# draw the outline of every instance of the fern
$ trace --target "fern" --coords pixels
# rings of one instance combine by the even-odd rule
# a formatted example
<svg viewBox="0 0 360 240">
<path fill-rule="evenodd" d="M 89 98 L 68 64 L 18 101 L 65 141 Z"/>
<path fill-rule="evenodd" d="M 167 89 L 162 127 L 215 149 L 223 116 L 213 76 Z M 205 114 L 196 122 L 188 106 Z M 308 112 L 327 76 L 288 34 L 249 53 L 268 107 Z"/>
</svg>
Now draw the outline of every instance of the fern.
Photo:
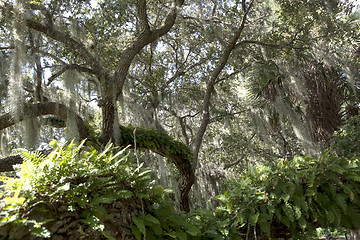
<svg viewBox="0 0 360 240">
<path fill-rule="evenodd" d="M 42 153 L 38 151 L 31 152 L 25 149 L 19 149 L 18 151 L 20 155 L 25 161 L 29 161 L 35 163 L 35 164 L 39 164 L 41 162 L 45 160 L 45 155 Z"/>
<path fill-rule="evenodd" d="M 358 228 L 360 203 L 359 199 L 360 191 L 360 183 L 359 179 L 360 169 L 359 163 L 356 157 L 349 159 L 343 158 L 326 151 L 318 157 L 297 157 L 287 162 L 281 161 L 274 165 L 270 164 L 263 166 L 252 166 L 238 179 L 231 181 L 226 195 L 219 197 L 220 201 L 224 203 L 224 207 L 235 214 L 241 227 L 240 231 L 247 232 L 248 226 L 259 224 L 261 231 L 267 236 L 274 223 L 281 223 L 285 225 L 288 232 L 294 235 L 299 228 L 310 234 L 315 234 L 315 226 L 330 227 L 336 228 L 342 226 Z M 261 175 L 267 175 L 266 179 L 261 179 Z M 308 237 L 296 235 L 299 239 Z"/>
</svg>

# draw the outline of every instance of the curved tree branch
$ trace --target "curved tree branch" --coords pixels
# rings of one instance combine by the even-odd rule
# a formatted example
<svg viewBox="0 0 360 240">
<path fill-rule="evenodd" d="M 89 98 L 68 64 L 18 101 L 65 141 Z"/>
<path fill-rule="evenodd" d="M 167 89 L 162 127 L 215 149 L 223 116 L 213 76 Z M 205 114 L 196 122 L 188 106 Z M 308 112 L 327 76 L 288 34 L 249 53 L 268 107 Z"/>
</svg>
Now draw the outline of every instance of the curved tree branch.
<svg viewBox="0 0 360 240">
<path fill-rule="evenodd" d="M 70 64 L 63 67 L 63 68 L 56 73 L 52 75 L 52 76 L 48 78 L 48 83 L 45 85 L 49 86 L 52 82 L 53 81 L 58 77 L 68 70 L 74 69 L 80 72 L 86 72 L 92 74 L 97 74 L 93 70 L 76 64 Z"/>
<path fill-rule="evenodd" d="M 24 104 L 20 116 L 15 117 L 13 114 L 9 113 L 0 116 L 0 131 L 15 124 L 22 121 L 33 118 L 46 115 L 52 115 L 56 116 L 62 120 L 66 122 L 69 114 L 75 116 L 78 130 L 79 132 L 79 136 L 82 140 L 90 136 L 87 128 L 84 123 L 83 119 L 72 110 L 66 106 L 62 104 L 53 102 L 43 102 L 45 103 L 29 104 Z"/>
<path fill-rule="evenodd" d="M 148 18 L 146 10 L 146 0 L 139 0 L 138 2 L 137 9 L 139 20 L 140 31 L 143 32 L 150 32 L 150 27 L 148 22 Z"/>
<path fill-rule="evenodd" d="M 47 9 L 46 8 L 46 7 L 42 5 L 29 3 L 28 5 L 31 9 L 36 10 L 37 10 L 41 11 L 44 15 L 47 21 L 47 25 L 50 27 L 53 27 L 53 21 L 51 12 Z"/>
<path fill-rule="evenodd" d="M 93 70 L 97 77 L 98 76 L 100 80 L 106 73 L 106 71 L 101 62 L 90 53 L 82 43 L 80 43 L 72 38 L 68 35 L 62 32 L 58 31 L 52 27 L 46 26 L 39 23 L 33 20 L 27 18 L 26 22 L 27 26 L 33 29 L 43 33 L 47 35 L 47 36 L 64 44 L 77 51 L 87 63 Z"/>
<path fill-rule="evenodd" d="M 175 0 L 173 3 L 169 13 L 166 18 L 162 26 L 152 31 L 152 38 L 154 39 L 153 41 L 164 35 L 171 29 L 175 22 L 177 16 L 180 9 L 184 3 L 184 0 Z"/>
<path fill-rule="evenodd" d="M 293 44 L 297 39 L 297 36 L 314 22 L 314 19 L 306 24 L 295 33 L 292 37 L 289 42 L 285 43 L 277 44 L 268 43 L 260 41 L 254 40 L 243 40 L 239 42 L 235 45 L 235 48 L 241 47 L 242 45 L 251 44 L 259 45 L 261 46 L 275 48 L 281 49 L 282 48 L 291 48 L 296 49 L 299 47 L 294 47 Z"/>
<path fill-rule="evenodd" d="M 15 124 L 22 121 L 33 118 L 46 115 L 52 115 L 56 116 L 63 121 L 52 121 L 48 119 L 45 123 L 58 127 L 64 127 L 63 123 L 67 121 L 67 118 L 69 113 L 75 116 L 80 139 L 84 139 L 89 137 L 88 130 L 83 121 L 81 117 L 79 116 L 73 111 L 67 107 L 65 105 L 53 102 L 43 102 L 45 103 L 29 104 L 24 104 L 20 116 L 15 117 L 10 113 L 5 114 L 0 117 L 0 131 Z M 13 171 L 13 165 L 18 164 L 22 164 L 23 160 L 20 155 L 15 155 L 0 159 L 0 172 Z"/>
</svg>

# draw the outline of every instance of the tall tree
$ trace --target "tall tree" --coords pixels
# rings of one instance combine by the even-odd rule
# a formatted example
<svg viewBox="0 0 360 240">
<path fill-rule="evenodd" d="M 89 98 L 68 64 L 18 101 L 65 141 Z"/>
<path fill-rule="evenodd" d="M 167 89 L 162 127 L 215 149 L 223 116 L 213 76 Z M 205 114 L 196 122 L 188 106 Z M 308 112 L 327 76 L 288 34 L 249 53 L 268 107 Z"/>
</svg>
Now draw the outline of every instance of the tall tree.
<svg viewBox="0 0 360 240">
<path fill-rule="evenodd" d="M 97 9 L 92 9 L 90 1 L 78 1 L 64 2 L 60 1 L 34 2 L 20 0 L 15 2 L 1 1 L 2 21 L 10 20 L 15 34 L 10 35 L 10 30 L 5 31 L 9 39 L 9 49 L 14 49 L 12 69 L 9 84 L 9 92 L 16 98 L 9 103 L 16 109 L 11 113 L 1 116 L 1 124 L 3 129 L 25 119 L 50 114 L 54 115 L 69 123 L 75 117 L 75 126 L 79 131 L 78 137 L 83 138 L 90 137 L 81 118 L 71 110 L 75 105 L 74 99 L 70 99 L 67 106 L 49 101 L 30 105 L 23 102 L 22 95 L 22 87 L 25 82 L 21 73 L 26 66 L 25 57 L 27 46 L 35 52 L 41 52 L 47 57 L 60 64 L 61 68 L 48 79 L 48 85 L 59 76 L 64 75 L 64 87 L 70 90 L 70 98 L 72 98 L 77 88 L 74 83 L 76 81 L 74 71 L 90 74 L 94 77 L 98 92 L 98 103 L 102 113 L 102 126 L 99 141 L 104 144 L 110 140 L 122 144 L 133 144 L 132 138 L 120 140 L 117 112 L 117 101 L 122 94 L 125 81 L 131 64 L 138 53 L 147 45 L 155 41 L 168 32 L 173 26 L 184 1 L 182 0 L 169 1 L 158 7 L 159 14 L 155 16 L 148 16 L 148 3 L 144 0 L 129 2 L 122 2 L 118 7 L 114 1 L 108 5 L 104 2 Z M 180 173 L 180 209 L 189 211 L 187 195 L 191 187 L 194 177 L 190 162 L 191 157 L 172 152 L 164 144 L 151 149 L 156 152 L 168 157 L 173 160 Z M 119 39 L 119 30 L 112 32 L 114 26 L 128 30 L 130 40 L 122 44 L 116 45 L 111 50 L 111 43 Z M 51 45 L 50 52 L 46 52 L 44 45 L 38 48 L 33 44 L 27 45 L 28 41 L 32 43 L 32 39 L 26 36 L 35 33 L 40 33 L 39 38 L 44 38 L 44 43 Z M 111 15 L 111 23 L 105 16 L 110 9 L 118 12 Z M 109 51 L 116 56 L 113 62 L 105 58 Z M 40 72 L 40 59 L 36 56 L 37 68 Z M 105 18 L 97 18 L 99 13 Z M 41 87 L 37 78 L 37 88 Z M 43 100 L 38 95 L 37 100 Z M 98 32 L 97 28 L 104 28 Z M 101 6 L 105 8 L 103 13 Z M 40 94 L 39 88 L 36 94 Z M 101 36 L 96 36 L 99 32 Z M 106 36 L 107 32 L 111 36 Z"/>
</svg>

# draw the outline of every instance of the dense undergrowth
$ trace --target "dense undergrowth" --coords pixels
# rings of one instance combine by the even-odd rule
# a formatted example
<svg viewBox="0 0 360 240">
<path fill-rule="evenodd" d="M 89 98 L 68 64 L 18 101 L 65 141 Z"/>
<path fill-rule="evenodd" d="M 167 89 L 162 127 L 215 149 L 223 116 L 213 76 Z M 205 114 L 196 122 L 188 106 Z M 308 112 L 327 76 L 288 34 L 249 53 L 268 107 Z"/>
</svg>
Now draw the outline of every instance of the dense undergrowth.
<svg viewBox="0 0 360 240">
<path fill-rule="evenodd" d="M 255 233 L 262 238 L 267 237 L 278 237 L 300 239 L 309 239 L 316 234 L 316 227 L 333 228 L 360 229 L 360 167 L 359 159 L 355 157 L 348 159 L 326 152 L 318 157 L 296 157 L 290 161 L 279 160 L 276 164 L 250 166 L 241 177 L 230 182 L 228 188 L 229 190 L 219 197 L 223 209 L 234 215 L 233 223 L 239 227 L 239 231 L 250 235 L 254 238 Z"/>
<path fill-rule="evenodd" d="M 209 212 L 195 211 L 189 214 L 175 210 L 173 202 L 170 198 L 173 194 L 159 186 L 155 185 L 150 170 L 139 165 L 129 157 L 126 150 L 120 150 L 109 145 L 101 152 L 71 143 L 66 146 L 56 146 L 54 150 L 49 156 L 24 151 L 20 152 L 26 160 L 18 171 L 19 178 L 8 178 L 4 177 L 0 180 L 6 183 L 6 191 L 2 194 L 1 206 L 0 239 L 40 239 L 44 238 L 59 239 L 141 239 L 145 236 L 150 239 L 224 239 L 232 233 L 228 228 L 229 221 L 218 222 L 218 218 Z"/>
<path fill-rule="evenodd" d="M 243 174 L 227 183 L 227 191 L 217 197 L 220 206 L 214 210 L 196 210 L 186 213 L 175 210 L 173 192 L 156 185 L 151 171 L 137 162 L 127 149 L 121 150 L 110 145 L 100 152 L 88 147 L 71 144 L 64 146 L 54 146 L 53 152 L 47 156 L 36 153 L 21 151 L 25 161 L 17 171 L 18 178 L 2 177 L 1 181 L 6 184 L 0 203 L 0 239 L 151 239 L 267 239 L 276 238 L 309 239 L 316 236 L 316 229 L 320 227 L 330 229 L 360 229 L 360 164 L 357 152 L 357 145 L 348 143 L 352 138 L 348 136 L 358 134 L 358 128 L 346 127 L 337 133 L 332 150 L 327 150 L 319 156 L 298 156 L 291 160 L 277 160 L 269 164 L 250 165 Z M 353 126 L 357 124 L 358 120 L 354 120 Z"/>
</svg>

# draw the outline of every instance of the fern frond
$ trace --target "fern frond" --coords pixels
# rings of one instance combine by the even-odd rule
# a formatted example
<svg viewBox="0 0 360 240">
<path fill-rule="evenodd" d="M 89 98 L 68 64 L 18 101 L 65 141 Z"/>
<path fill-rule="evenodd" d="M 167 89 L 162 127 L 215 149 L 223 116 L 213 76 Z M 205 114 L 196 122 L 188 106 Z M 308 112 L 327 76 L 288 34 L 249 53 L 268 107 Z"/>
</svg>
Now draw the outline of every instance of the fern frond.
<svg viewBox="0 0 360 240">
<path fill-rule="evenodd" d="M 20 156 L 26 161 L 29 161 L 33 163 L 37 164 L 45 160 L 46 157 L 42 152 L 38 151 L 31 152 L 25 149 L 20 149 L 19 152 Z"/>
</svg>

